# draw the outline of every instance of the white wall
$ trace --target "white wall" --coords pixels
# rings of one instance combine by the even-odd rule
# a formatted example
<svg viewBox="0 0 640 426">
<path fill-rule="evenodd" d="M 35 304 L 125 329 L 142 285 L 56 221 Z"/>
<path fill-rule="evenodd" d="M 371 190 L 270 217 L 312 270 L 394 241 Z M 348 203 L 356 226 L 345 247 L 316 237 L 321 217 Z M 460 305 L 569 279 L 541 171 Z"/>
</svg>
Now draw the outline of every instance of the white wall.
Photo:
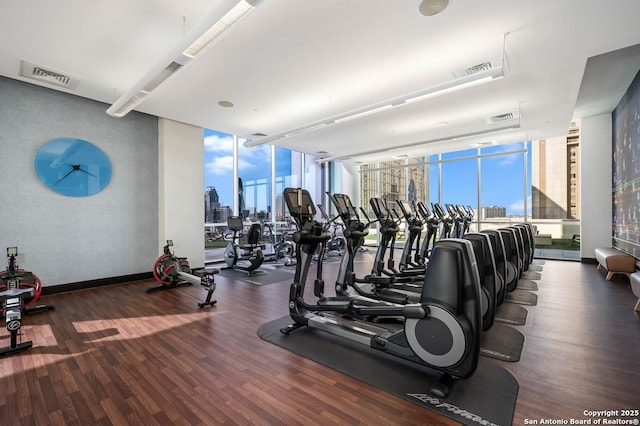
<svg viewBox="0 0 640 426">
<path fill-rule="evenodd" d="M 200 268 L 204 265 L 204 136 L 202 128 L 164 119 L 158 119 L 159 147 L 158 165 L 159 175 L 159 197 L 158 201 L 159 223 L 159 238 L 158 253 L 162 253 L 162 249 L 167 239 L 173 240 L 175 255 L 182 257 L 187 257 L 191 268 Z"/>
<path fill-rule="evenodd" d="M 5 261 L 5 247 L 18 246 L 20 266 L 37 274 L 46 287 L 150 272 L 156 255 L 157 235 L 157 117 L 134 112 L 119 120 L 106 114 L 106 104 L 22 82 L 0 77 L 0 157 L 2 164 L 0 183 L 0 260 Z M 112 164 L 112 178 L 104 190 L 88 197 L 68 197 L 52 191 L 39 180 L 34 168 L 34 158 L 39 148 L 47 142 L 60 137 L 79 138 L 93 143 L 106 153 Z"/>
<path fill-rule="evenodd" d="M 612 245 L 612 122 L 610 113 L 581 119 L 580 167 L 581 185 L 580 189 L 581 207 L 581 258 L 595 259 L 594 249 L 598 247 L 607 247 Z"/>
<path fill-rule="evenodd" d="M 341 169 L 341 192 L 349 196 L 354 206 L 360 206 L 360 181 L 359 168 L 349 163 L 336 163 L 342 166 Z"/>
</svg>

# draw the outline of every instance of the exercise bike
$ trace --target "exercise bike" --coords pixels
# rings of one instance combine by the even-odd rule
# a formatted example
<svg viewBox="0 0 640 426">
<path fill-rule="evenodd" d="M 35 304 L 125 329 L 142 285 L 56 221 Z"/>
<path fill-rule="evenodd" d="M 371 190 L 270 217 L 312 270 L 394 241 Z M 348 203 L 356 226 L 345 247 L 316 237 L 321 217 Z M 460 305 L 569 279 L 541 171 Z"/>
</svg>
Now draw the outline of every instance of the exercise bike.
<svg viewBox="0 0 640 426">
<path fill-rule="evenodd" d="M 55 309 L 50 305 L 37 305 L 30 307 L 38 298 L 42 291 L 42 283 L 37 275 L 29 271 L 19 269 L 16 260 L 18 253 L 17 247 L 7 247 L 8 266 L 5 271 L 0 272 L 0 296 L 1 308 L 0 312 L 4 315 L 6 327 L 10 334 L 10 345 L 0 349 L 0 357 L 28 350 L 32 347 L 32 341 L 18 342 L 18 332 L 22 325 L 22 315 L 26 314 Z"/>
<path fill-rule="evenodd" d="M 237 216 L 229 216 L 227 220 L 228 229 L 234 233 L 226 248 L 224 254 L 224 260 L 228 268 L 245 271 L 250 275 L 255 274 L 264 261 L 264 255 L 262 250 L 266 247 L 259 242 L 262 234 L 260 223 L 252 223 L 247 234 L 247 244 L 243 245 L 238 245 L 239 237 L 239 232 L 243 230 L 244 225 L 242 219 Z"/>
<path fill-rule="evenodd" d="M 199 284 L 207 289 L 207 295 L 205 301 L 197 304 L 199 307 L 212 306 L 218 301 L 212 299 L 212 295 L 216 288 L 216 284 L 214 278 L 215 274 L 219 273 L 219 269 L 205 269 L 201 275 L 197 276 L 193 274 L 186 257 L 176 257 L 171 251 L 173 244 L 173 240 L 167 240 L 167 244 L 164 246 L 162 255 L 158 257 L 154 264 L 153 271 L 154 278 L 162 285 L 147 289 L 147 293 L 157 290 L 174 288 L 186 285 Z"/>
</svg>

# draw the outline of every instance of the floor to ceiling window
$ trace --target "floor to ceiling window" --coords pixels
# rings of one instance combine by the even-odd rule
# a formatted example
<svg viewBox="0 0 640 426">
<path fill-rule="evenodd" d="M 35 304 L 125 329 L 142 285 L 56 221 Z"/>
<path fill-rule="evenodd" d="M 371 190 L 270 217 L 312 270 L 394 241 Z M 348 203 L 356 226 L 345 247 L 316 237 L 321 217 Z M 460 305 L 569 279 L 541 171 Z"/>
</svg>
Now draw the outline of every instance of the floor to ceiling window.
<svg viewBox="0 0 640 426">
<path fill-rule="evenodd" d="M 389 207 L 399 212 L 397 200 L 424 201 L 427 206 L 434 203 L 470 206 L 475 214 L 475 222 L 471 230 L 502 226 L 511 223 L 526 221 L 534 224 L 538 229 L 537 245 L 543 250 L 569 250 L 578 253 L 580 237 L 579 232 L 579 131 L 577 127 L 566 137 L 485 147 L 414 158 L 397 159 L 360 166 L 360 195 L 352 200 L 363 207 L 373 220 L 369 199 L 375 196 L 385 199 Z M 282 204 L 282 192 L 285 187 L 302 187 L 310 191 L 316 204 L 323 204 L 332 216 L 336 213 L 326 199 L 325 191 L 342 192 L 342 164 L 333 162 L 318 162 L 316 157 L 282 148 L 263 145 L 246 149 L 240 140 L 235 146 L 231 135 L 205 130 L 205 223 L 224 223 L 229 214 L 243 214 L 247 220 L 255 221 L 262 217 L 272 221 L 286 220 L 286 210 Z M 240 200 L 236 177 L 242 182 L 242 204 Z M 560 257 L 572 257 L 565 253 Z"/>
<path fill-rule="evenodd" d="M 226 221 L 227 215 L 232 213 L 233 205 L 233 169 L 234 165 L 233 148 L 233 136 L 209 130 L 205 130 L 204 135 L 205 179 L 205 222 L 215 222 Z"/>
<path fill-rule="evenodd" d="M 579 258 L 579 201 L 577 197 L 579 185 L 579 131 L 571 131 L 569 136 L 551 140 L 497 145 L 432 155 L 427 158 L 419 158 L 361 165 L 361 205 L 367 205 L 371 196 L 378 196 L 386 199 L 388 203 L 395 204 L 397 199 L 409 200 L 424 194 L 424 200 L 428 203 L 439 203 L 443 208 L 448 204 L 470 207 L 476 216 L 470 230 L 494 228 L 525 221 L 535 225 L 539 234 L 536 238 L 539 256 L 569 259 Z M 421 191 L 420 182 L 416 178 L 420 166 L 423 170 L 424 182 Z"/>
</svg>

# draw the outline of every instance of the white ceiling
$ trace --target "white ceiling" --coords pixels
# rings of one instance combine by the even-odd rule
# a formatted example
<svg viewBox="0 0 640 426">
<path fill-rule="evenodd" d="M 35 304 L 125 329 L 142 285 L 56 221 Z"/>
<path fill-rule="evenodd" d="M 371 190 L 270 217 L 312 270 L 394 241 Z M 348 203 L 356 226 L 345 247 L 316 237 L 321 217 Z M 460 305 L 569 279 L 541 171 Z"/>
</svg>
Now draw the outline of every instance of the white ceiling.
<svg viewBox="0 0 640 426">
<path fill-rule="evenodd" d="M 370 161 L 402 154 L 418 154 L 469 148 L 472 142 L 508 142 L 565 135 L 571 120 L 612 110 L 640 68 L 639 0 L 546 0 L 450 0 L 448 9 L 430 18 L 418 13 L 419 0 L 264 0 L 233 31 L 159 86 L 137 107 L 138 111 L 245 137 L 258 133 L 274 135 L 453 80 L 453 73 L 504 54 L 504 78 L 401 107 L 274 141 L 279 146 L 333 158 Z M 0 18 L 0 75 L 49 87 L 107 103 L 105 109 L 149 73 L 166 67 L 185 44 L 191 30 L 205 20 L 221 16 L 237 2 L 233 0 L 113 0 L 104 2 L 73 0 L 3 1 Z M 30 61 L 46 68 L 82 79 L 74 91 L 18 76 L 20 60 Z M 490 133 L 501 125 L 487 124 L 486 117 L 520 110 L 519 129 Z M 219 100 L 234 102 L 232 109 L 219 106 Z"/>
</svg>

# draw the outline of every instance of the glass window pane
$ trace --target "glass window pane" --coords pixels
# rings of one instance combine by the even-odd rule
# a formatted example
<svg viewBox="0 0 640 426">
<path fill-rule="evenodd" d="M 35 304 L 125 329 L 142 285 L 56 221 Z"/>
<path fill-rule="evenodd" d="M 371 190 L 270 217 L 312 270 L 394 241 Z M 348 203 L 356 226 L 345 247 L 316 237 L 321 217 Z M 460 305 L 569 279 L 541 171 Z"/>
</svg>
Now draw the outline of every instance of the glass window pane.
<svg viewBox="0 0 640 426">
<path fill-rule="evenodd" d="M 362 164 L 360 167 L 360 187 L 361 195 L 360 204 L 365 211 L 366 211 L 370 218 L 374 218 L 375 216 L 371 207 L 370 202 L 371 198 L 377 197 L 377 170 L 376 172 L 377 165 L 375 162 L 370 164 Z"/>
<path fill-rule="evenodd" d="M 412 158 L 408 160 L 408 179 L 407 198 L 409 202 L 418 201 L 425 202 L 426 190 L 426 185 L 427 183 L 425 175 L 425 171 L 427 167 L 424 163 L 424 157 Z"/>
<path fill-rule="evenodd" d="M 477 149 L 472 149 L 466 150 L 444 153 L 442 155 L 442 159 L 459 159 L 467 157 L 475 157 L 477 154 Z"/>
<path fill-rule="evenodd" d="M 282 194 L 286 187 L 301 187 L 301 153 L 284 148 L 275 147 L 275 181 L 276 207 L 276 220 L 283 220 L 289 216 L 288 210 L 286 208 Z"/>
<path fill-rule="evenodd" d="M 512 151 L 522 151 L 524 147 L 521 141 L 515 143 L 499 145 L 495 145 L 481 148 L 480 153 L 482 155 L 495 154 L 501 154 L 506 153 Z"/>
<path fill-rule="evenodd" d="M 244 202 L 239 204 L 240 215 L 252 221 L 257 221 L 260 214 L 270 219 L 271 195 L 271 157 L 269 145 L 259 145 L 255 147 L 248 148 L 239 142 L 238 151 L 238 176 L 242 183 L 242 189 L 238 195 Z"/>
<path fill-rule="evenodd" d="M 511 153 L 498 156 L 482 157 L 481 162 L 481 208 L 479 213 L 480 219 L 487 223 L 485 227 L 494 227 L 510 221 L 515 222 L 522 222 L 524 218 L 525 195 L 524 180 L 524 153 Z M 503 146 L 501 151 L 513 151 L 513 147 Z M 494 154 L 500 151 L 500 147 L 491 147 Z M 518 147 L 522 150 L 522 144 Z"/>
<path fill-rule="evenodd" d="M 428 192 L 426 200 L 430 203 L 436 203 L 440 202 L 440 198 L 439 187 L 440 183 L 439 174 L 439 155 L 431 155 L 429 158 L 429 175 Z"/>
<path fill-rule="evenodd" d="M 226 217 L 232 213 L 233 205 L 233 138 L 231 135 L 207 129 L 204 129 L 205 180 L 205 223 L 224 223 L 226 226 Z"/>
<path fill-rule="evenodd" d="M 458 204 L 476 206 L 477 204 L 477 158 L 463 160 L 452 162 L 442 162 L 442 203 Z"/>
</svg>

